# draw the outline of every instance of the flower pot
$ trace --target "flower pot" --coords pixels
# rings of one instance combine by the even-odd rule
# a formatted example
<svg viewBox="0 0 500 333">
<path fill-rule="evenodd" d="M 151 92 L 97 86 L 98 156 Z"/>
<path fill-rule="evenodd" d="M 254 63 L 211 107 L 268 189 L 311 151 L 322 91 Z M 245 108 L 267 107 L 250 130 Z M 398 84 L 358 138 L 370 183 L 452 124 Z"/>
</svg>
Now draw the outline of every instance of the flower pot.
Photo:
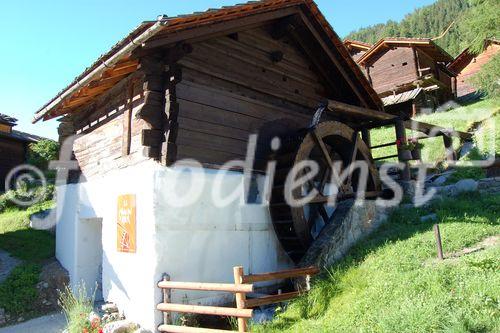
<svg viewBox="0 0 500 333">
<path fill-rule="evenodd" d="M 412 159 L 415 160 L 421 160 L 421 150 L 420 148 L 416 148 L 411 151 Z"/>
<path fill-rule="evenodd" d="M 401 150 L 399 153 L 399 159 L 402 161 L 408 161 L 412 160 L 412 152 L 408 150 Z"/>
</svg>

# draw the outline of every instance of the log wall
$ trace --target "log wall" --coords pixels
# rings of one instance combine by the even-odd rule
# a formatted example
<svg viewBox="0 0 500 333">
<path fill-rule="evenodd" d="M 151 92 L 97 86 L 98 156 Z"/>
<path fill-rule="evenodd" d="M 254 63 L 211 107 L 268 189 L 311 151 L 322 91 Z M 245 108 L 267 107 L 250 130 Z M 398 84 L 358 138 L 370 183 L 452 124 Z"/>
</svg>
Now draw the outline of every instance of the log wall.
<svg viewBox="0 0 500 333">
<path fill-rule="evenodd" d="M 146 160 L 142 153 L 143 147 L 141 143 L 141 130 L 148 126 L 143 120 L 137 119 L 136 115 L 143 102 L 142 83 L 142 77 L 133 76 L 124 80 L 105 95 L 97 100 L 94 104 L 84 110 L 79 111 L 72 119 L 72 124 L 78 136 L 74 143 L 73 150 L 75 158 L 78 162 L 83 176 L 87 179 L 104 174 L 111 170 L 134 164 Z M 125 138 L 130 136 L 130 142 Z M 128 119 L 128 112 L 132 114 Z M 133 91 L 130 89 L 133 84 Z M 130 101 L 132 95 L 132 105 Z"/>
<path fill-rule="evenodd" d="M 5 179 L 8 174 L 13 168 L 17 166 L 25 163 L 26 154 L 27 148 L 27 143 L 20 141 L 4 137 L 0 137 L 0 192 L 4 190 Z"/>
<path fill-rule="evenodd" d="M 369 67 L 369 78 L 375 91 L 379 94 L 397 89 L 399 86 L 407 84 L 416 80 L 417 78 L 417 71 L 413 49 L 406 47 L 389 49 L 386 52 L 382 52 L 371 60 Z"/>
<path fill-rule="evenodd" d="M 185 158 L 193 158 L 207 165 L 220 165 L 232 159 L 244 159 L 246 152 L 249 135 L 257 133 L 266 123 L 280 119 L 294 120 L 300 127 L 307 127 L 320 102 L 326 97 L 325 89 L 309 63 L 301 53 L 285 41 L 275 41 L 263 27 L 253 30 L 239 33 L 237 37 L 224 37 L 193 44 L 193 52 L 179 61 L 182 72 L 182 81 L 176 85 L 176 96 L 179 107 L 177 141 L 177 160 Z M 274 62 L 271 54 L 282 55 L 282 59 Z"/>
</svg>

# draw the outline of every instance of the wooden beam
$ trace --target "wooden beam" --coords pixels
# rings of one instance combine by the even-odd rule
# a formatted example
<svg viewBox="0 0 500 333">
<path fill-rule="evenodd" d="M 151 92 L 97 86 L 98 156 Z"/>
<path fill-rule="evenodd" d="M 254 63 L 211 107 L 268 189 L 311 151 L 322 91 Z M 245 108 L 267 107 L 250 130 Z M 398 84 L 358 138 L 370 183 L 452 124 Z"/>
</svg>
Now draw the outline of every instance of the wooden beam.
<svg viewBox="0 0 500 333">
<path fill-rule="evenodd" d="M 158 331 L 162 332 L 177 333 L 222 333 L 235 332 L 233 331 L 227 330 L 211 329 L 195 327 L 180 326 L 174 325 L 161 325 L 158 327 Z"/>
<path fill-rule="evenodd" d="M 131 140 L 132 115 L 133 106 L 134 88 L 134 80 L 130 80 L 129 85 L 128 98 L 128 102 L 127 109 L 123 112 L 122 135 L 122 157 L 126 156 L 130 154 Z"/>
<path fill-rule="evenodd" d="M 266 281 L 279 280 L 283 279 L 299 277 L 307 275 L 315 275 L 319 273 L 319 269 L 316 267 L 306 267 L 308 268 L 303 268 L 287 270 L 282 271 L 278 272 L 266 273 L 250 275 L 246 275 L 242 277 L 242 283 L 250 283 Z"/>
<path fill-rule="evenodd" d="M 277 303 L 290 300 L 297 297 L 301 295 L 301 293 L 297 291 L 294 292 L 284 293 L 285 294 L 271 295 L 253 299 L 245 300 L 244 304 L 246 309 L 247 308 L 253 308 L 265 305 L 268 305 Z"/>
<path fill-rule="evenodd" d="M 291 7 L 282 9 L 260 14 L 253 15 L 219 23 L 205 25 L 201 27 L 182 30 L 174 33 L 169 33 L 165 30 L 165 36 L 149 40 L 143 46 L 142 50 L 147 50 L 153 48 L 171 45 L 178 42 L 187 40 L 192 41 L 196 41 L 210 39 L 219 36 L 224 36 L 233 33 L 249 29 L 250 27 L 262 24 L 264 22 L 273 20 L 296 14 L 300 11 L 297 7 Z"/>
<path fill-rule="evenodd" d="M 332 100 L 328 100 L 328 110 L 335 113 L 336 112 L 342 113 L 346 115 L 352 116 L 369 120 L 392 120 L 398 117 L 387 113 L 362 107 L 352 105 Z"/>
<path fill-rule="evenodd" d="M 237 285 L 233 284 L 211 283 L 185 282 L 163 281 L 158 283 L 158 287 L 164 289 L 192 290 L 203 291 L 218 291 L 236 293 L 250 293 L 254 291 L 254 286 L 251 284 L 241 284 Z"/>
<path fill-rule="evenodd" d="M 201 314 L 205 315 L 226 316 L 241 318 L 251 318 L 254 310 L 248 309 L 241 309 L 222 307 L 207 306 L 195 305 L 179 304 L 165 303 L 161 303 L 157 305 L 157 310 L 164 312 L 165 311 L 182 313 Z"/>
<path fill-rule="evenodd" d="M 368 103 L 365 99 L 366 96 L 361 93 L 358 87 L 354 83 L 346 71 L 344 67 L 337 58 L 332 52 L 330 48 L 325 42 L 321 36 L 306 16 L 301 12 L 299 12 L 300 17 L 305 25 L 306 25 L 313 35 L 318 41 L 326 53 L 339 70 L 344 79 L 345 79 L 360 101 L 363 106 L 368 107 Z"/>
</svg>

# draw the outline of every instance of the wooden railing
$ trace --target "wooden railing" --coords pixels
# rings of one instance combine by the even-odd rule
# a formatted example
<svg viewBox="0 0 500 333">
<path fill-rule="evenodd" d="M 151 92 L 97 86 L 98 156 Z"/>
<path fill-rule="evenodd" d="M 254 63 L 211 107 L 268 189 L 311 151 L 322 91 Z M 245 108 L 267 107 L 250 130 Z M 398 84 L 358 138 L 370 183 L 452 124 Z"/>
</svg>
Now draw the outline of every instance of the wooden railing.
<svg viewBox="0 0 500 333">
<path fill-rule="evenodd" d="M 157 310 L 163 312 L 164 316 L 164 323 L 157 328 L 161 332 L 174 332 L 179 333 L 202 332 L 212 333 L 221 332 L 235 332 L 233 331 L 171 325 L 171 312 L 230 317 L 238 318 L 238 332 L 248 332 L 248 319 L 252 317 L 253 313 L 253 308 L 287 301 L 299 296 L 310 289 L 310 277 L 320 272 L 317 267 L 302 268 L 268 273 L 248 275 L 244 275 L 244 268 L 239 266 L 233 268 L 234 284 L 210 283 L 184 282 L 170 281 L 170 277 L 165 274 L 163 280 L 158 283 L 158 287 L 162 289 L 163 295 L 163 302 L 157 305 Z M 236 308 L 180 304 L 171 303 L 171 290 L 181 290 L 223 292 L 234 293 L 236 301 Z M 254 292 L 254 283 L 267 281 L 280 280 L 305 277 L 305 287 L 300 290 L 282 294 L 270 295 L 252 299 L 247 299 L 247 294 Z"/>
</svg>

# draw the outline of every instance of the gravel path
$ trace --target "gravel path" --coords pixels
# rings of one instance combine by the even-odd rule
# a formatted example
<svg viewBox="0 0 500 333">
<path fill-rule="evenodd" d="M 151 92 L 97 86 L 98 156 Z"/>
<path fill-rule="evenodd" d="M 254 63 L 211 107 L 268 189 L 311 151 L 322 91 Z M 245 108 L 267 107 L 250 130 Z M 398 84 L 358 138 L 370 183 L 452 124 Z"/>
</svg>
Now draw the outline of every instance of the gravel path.
<svg viewBox="0 0 500 333">
<path fill-rule="evenodd" d="M 20 260 L 13 257 L 11 257 L 9 253 L 2 250 L 0 250 L 0 283 L 4 281 L 9 275 L 12 270 L 18 265 L 22 262 Z"/>
<path fill-rule="evenodd" d="M 65 316 L 61 313 L 57 313 L 49 315 L 30 320 L 26 322 L 2 328 L 0 328 L 0 333 L 53 333 L 60 333 L 64 331 L 66 325 L 66 321 Z"/>
</svg>

